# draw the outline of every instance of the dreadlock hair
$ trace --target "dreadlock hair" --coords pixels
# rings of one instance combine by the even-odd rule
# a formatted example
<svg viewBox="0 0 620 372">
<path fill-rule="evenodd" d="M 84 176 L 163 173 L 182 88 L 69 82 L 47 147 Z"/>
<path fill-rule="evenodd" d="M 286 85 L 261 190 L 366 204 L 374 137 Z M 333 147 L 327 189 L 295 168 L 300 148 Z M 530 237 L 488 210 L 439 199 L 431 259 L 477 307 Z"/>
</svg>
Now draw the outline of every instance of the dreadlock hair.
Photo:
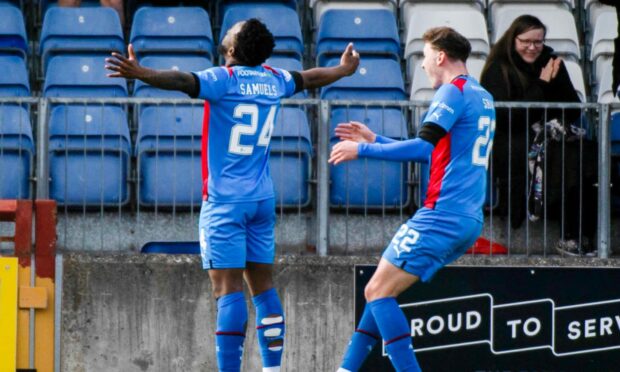
<svg viewBox="0 0 620 372">
<path fill-rule="evenodd" d="M 253 67 L 262 64 L 266 59 L 270 57 L 275 46 L 275 41 L 273 35 L 263 23 L 254 17 L 244 22 L 240 30 L 236 35 L 234 56 L 237 61 L 242 65 Z"/>
</svg>

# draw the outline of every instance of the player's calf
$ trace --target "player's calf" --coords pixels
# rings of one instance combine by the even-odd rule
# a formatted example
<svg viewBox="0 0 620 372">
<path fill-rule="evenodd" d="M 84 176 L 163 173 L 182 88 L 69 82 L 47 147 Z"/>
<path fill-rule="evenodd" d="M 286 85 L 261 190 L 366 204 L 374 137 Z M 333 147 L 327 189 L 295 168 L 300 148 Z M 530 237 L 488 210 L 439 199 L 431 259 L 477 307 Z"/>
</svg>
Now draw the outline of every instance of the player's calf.
<svg viewBox="0 0 620 372">
<path fill-rule="evenodd" d="M 256 309 L 256 321 L 257 337 L 261 351 L 261 355 L 263 363 L 263 371 L 268 372 L 278 372 L 280 368 L 284 342 L 285 327 L 283 311 L 278 295 L 274 288 L 272 288 L 252 298 Z"/>
</svg>

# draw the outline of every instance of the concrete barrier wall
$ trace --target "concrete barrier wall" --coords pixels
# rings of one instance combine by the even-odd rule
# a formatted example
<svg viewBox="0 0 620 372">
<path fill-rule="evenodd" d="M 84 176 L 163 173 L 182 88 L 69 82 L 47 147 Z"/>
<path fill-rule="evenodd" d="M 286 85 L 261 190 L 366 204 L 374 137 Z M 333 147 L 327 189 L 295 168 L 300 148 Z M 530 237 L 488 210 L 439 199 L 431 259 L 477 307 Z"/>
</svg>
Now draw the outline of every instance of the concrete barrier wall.
<svg viewBox="0 0 620 372">
<path fill-rule="evenodd" d="M 64 255 L 63 278 L 61 338 L 61 371 L 73 372 L 177 372 L 216 371 L 214 340 L 216 305 L 211 296 L 207 272 L 200 268 L 199 258 L 195 256 L 172 256 L 156 255 L 72 253 Z M 377 257 L 343 257 L 286 256 L 278 258 L 275 280 L 284 305 L 287 325 L 283 371 L 335 371 L 353 329 L 353 272 L 355 264 L 375 264 Z M 478 257 L 463 257 L 458 263 L 465 265 L 526 266 L 619 266 L 617 260 L 508 257 Z M 253 310 L 249 302 L 250 316 L 243 363 L 243 371 L 260 371 L 261 365 L 255 334 Z"/>
</svg>

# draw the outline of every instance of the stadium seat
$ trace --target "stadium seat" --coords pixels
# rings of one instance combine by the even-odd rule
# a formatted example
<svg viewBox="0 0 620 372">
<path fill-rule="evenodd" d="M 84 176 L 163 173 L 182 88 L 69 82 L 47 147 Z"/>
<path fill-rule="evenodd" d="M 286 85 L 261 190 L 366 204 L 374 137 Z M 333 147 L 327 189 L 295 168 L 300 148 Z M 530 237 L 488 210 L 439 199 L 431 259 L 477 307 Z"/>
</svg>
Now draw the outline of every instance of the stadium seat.
<svg viewBox="0 0 620 372">
<path fill-rule="evenodd" d="M 349 42 L 353 42 L 357 51 L 365 58 L 375 55 L 384 58 L 390 58 L 400 61 L 400 44 L 395 15 L 391 12 L 384 9 L 349 10 L 333 9 L 325 12 L 321 18 L 317 34 L 316 58 L 318 66 L 324 66 L 328 58 L 340 56 Z"/>
<path fill-rule="evenodd" d="M 50 197 L 56 200 L 59 205 L 73 207 L 110 207 L 123 205 L 128 202 L 130 197 L 128 185 L 131 149 L 127 117 L 126 113 L 118 106 L 96 105 L 98 106 L 59 106 L 51 111 L 49 122 Z"/>
<path fill-rule="evenodd" d="M 398 209 L 407 205 L 409 201 L 407 184 L 408 178 L 408 164 L 404 162 L 394 162 L 371 159 L 360 159 L 331 167 L 330 204 L 334 207 L 360 209 Z M 407 133 L 406 121 L 400 109 L 358 108 L 337 108 L 332 111 L 331 118 L 331 137 L 330 142 L 333 147 L 339 140 L 333 132 L 338 123 L 347 122 L 353 120 L 361 122 L 368 126 L 374 132 L 384 136 L 400 140 L 408 138 Z"/>
<path fill-rule="evenodd" d="M 517 17 L 526 14 L 537 16 L 547 28 L 545 44 L 553 48 L 556 53 L 564 57 L 578 61 L 581 57 L 580 47 L 575 20 L 571 11 L 561 4 L 542 2 L 542 3 L 512 4 L 498 4 L 493 7 L 492 16 L 493 21 L 492 30 L 492 42 L 495 43 L 503 34 Z"/>
<path fill-rule="evenodd" d="M 0 170 L 0 199 L 27 199 L 31 197 L 30 190 L 30 180 L 33 164 L 34 148 L 31 124 L 28 111 L 24 108 L 16 105 L 4 105 L 0 104 Z"/>
<path fill-rule="evenodd" d="M 215 0 L 215 4 L 217 9 L 218 20 L 221 21 L 223 18 L 225 13 L 231 5 L 236 5 L 243 4 L 248 7 L 259 7 L 266 3 L 273 4 L 284 5 L 296 11 L 298 7 L 298 3 L 304 3 L 304 0 Z M 219 25 L 222 22 L 218 22 Z"/>
<path fill-rule="evenodd" d="M 123 53 L 125 49 L 123 33 L 117 12 L 111 8 L 107 7 L 74 8 L 60 7 L 53 7 L 47 11 L 41 31 L 40 50 L 44 72 L 50 58 L 56 55 L 79 54 L 106 56 L 113 51 Z"/>
<path fill-rule="evenodd" d="M 158 107 L 154 106 L 145 107 L 139 117 L 139 122 L 135 153 L 137 159 L 138 175 L 138 201 L 141 206 L 152 207 L 200 207 L 202 200 L 202 183 L 201 150 L 203 106 L 173 106 L 167 105 Z"/>
<path fill-rule="evenodd" d="M 594 76 L 596 81 L 600 79 L 603 72 L 603 66 L 613 57 L 614 51 L 614 39 L 617 37 L 618 21 L 616 13 L 612 8 L 613 12 L 607 12 L 603 13 L 597 18 L 597 22 L 594 26 L 594 30 L 591 43 L 590 61 L 592 62 L 592 68 L 594 72 Z"/>
<path fill-rule="evenodd" d="M 371 100 L 375 99 L 384 100 L 402 100 L 406 99 L 403 81 L 399 63 L 392 59 L 362 59 L 356 72 L 352 75 L 322 88 L 320 95 L 321 99 L 354 99 Z M 330 66 L 337 64 L 340 61 L 333 59 L 326 64 Z"/>
<path fill-rule="evenodd" d="M 0 97 L 5 97 L 30 96 L 30 90 L 27 70 L 25 61 L 21 57 L 15 56 L 0 56 L 0 83 Z"/>
<path fill-rule="evenodd" d="M 276 3 L 262 3 L 251 6 L 242 3 L 228 6 L 224 15 L 221 27 L 220 38 L 220 43 L 226 33 L 232 26 L 238 22 L 253 18 L 257 18 L 264 22 L 275 38 L 274 56 L 291 56 L 301 61 L 303 57 L 303 42 L 299 18 L 296 11 L 285 5 Z"/>
<path fill-rule="evenodd" d="M 398 7 L 398 0 L 381 0 L 377 1 L 367 0 L 366 1 L 362 0 L 354 1 L 356 0 L 310 0 L 309 5 L 313 10 L 314 24 L 317 25 L 320 23 L 322 15 L 327 11 L 332 9 L 355 10 L 381 9 L 389 11 L 395 15 Z"/>
<path fill-rule="evenodd" d="M 269 66 L 283 69 L 289 71 L 302 71 L 303 67 L 301 61 L 294 58 L 288 57 L 276 56 L 272 56 L 264 63 Z M 303 91 L 298 93 L 290 98 L 297 99 L 303 99 L 308 97 L 307 89 Z"/>
<path fill-rule="evenodd" d="M 432 88 L 425 72 L 422 68 L 421 60 L 416 66 L 413 75 L 413 79 L 411 84 L 410 97 L 411 100 L 420 101 L 431 101 L 436 91 L 437 90 Z M 467 65 L 468 73 L 478 81 L 485 62 L 485 59 L 475 58 L 468 58 Z"/>
<path fill-rule="evenodd" d="M 130 39 L 136 53 L 139 58 L 148 54 L 167 54 L 172 53 L 181 54 L 196 54 L 205 56 L 213 61 L 214 46 L 210 20 L 208 13 L 201 7 L 144 7 L 137 10 L 134 16 Z"/>
<path fill-rule="evenodd" d="M 439 13 L 444 13 L 454 11 L 452 10 L 459 12 L 467 10 L 482 13 L 486 11 L 486 0 L 411 0 L 407 1 L 401 0 L 400 3 L 401 11 L 400 13 L 402 29 L 402 36 L 404 40 L 408 36 L 409 22 L 413 13 L 422 10 L 427 12 L 435 10 Z M 466 18 L 459 21 L 462 22 L 466 22 Z M 417 36 L 421 38 L 421 34 Z"/>
<path fill-rule="evenodd" d="M 107 77 L 107 73 L 105 67 L 105 59 L 100 57 L 86 56 L 55 56 L 50 62 L 46 74 L 43 95 L 47 97 L 127 97 L 127 84 L 125 79 L 114 79 Z"/>
<path fill-rule="evenodd" d="M 141 249 L 141 253 L 156 254 L 200 254 L 200 245 L 198 241 L 172 241 L 170 242 L 149 242 L 144 245 Z"/>
<path fill-rule="evenodd" d="M 147 56 L 142 58 L 140 62 L 143 66 L 155 69 L 163 69 L 190 72 L 201 71 L 213 66 L 211 60 L 203 56 L 189 55 L 170 55 L 168 56 Z M 133 95 L 136 97 L 177 98 L 189 98 L 188 94 L 178 91 L 158 89 L 139 80 L 135 80 Z"/>
<path fill-rule="evenodd" d="M 587 102 L 587 98 L 584 80 L 584 76 L 581 67 L 577 62 L 566 60 L 564 63 L 567 69 L 569 76 L 574 87 L 577 92 L 581 102 Z"/>
<path fill-rule="evenodd" d="M 15 54 L 21 56 L 24 60 L 27 57 L 29 49 L 24 20 L 21 10 L 13 6 L 0 6 L 0 19 L 2 20 L 0 23 L 0 54 Z"/>
<path fill-rule="evenodd" d="M 290 107 L 282 107 L 279 113 L 272 133 L 270 145 L 270 158 L 269 163 L 270 173 L 274 184 L 276 207 L 289 208 L 305 207 L 310 204 L 310 188 L 312 145 L 307 116 L 302 109 Z"/>
<path fill-rule="evenodd" d="M 593 29 L 596 24 L 599 15 L 608 12 L 615 12 L 615 8 L 611 6 L 600 3 L 598 0 L 585 0 L 583 3 L 586 15 L 584 21 L 585 30 L 590 31 Z"/>
<path fill-rule="evenodd" d="M 616 103 L 619 101 L 617 97 L 614 97 L 614 93 L 612 90 L 612 75 L 613 71 L 611 63 L 608 64 L 602 67 L 603 71 L 600 81 L 599 80 L 598 84 L 597 102 L 603 104 Z"/>
<path fill-rule="evenodd" d="M 414 70 L 417 64 L 423 57 L 423 51 L 424 43 L 422 36 L 426 30 L 432 27 L 441 26 L 448 26 L 453 28 L 464 36 L 470 41 L 472 48 L 472 56 L 480 58 L 486 58 L 490 50 L 489 45 L 486 22 L 482 13 L 468 4 L 441 4 L 443 7 L 426 3 L 415 6 L 407 23 L 406 29 L 408 30 L 404 56 L 407 61 L 407 75 L 409 79 L 413 78 Z"/>
</svg>

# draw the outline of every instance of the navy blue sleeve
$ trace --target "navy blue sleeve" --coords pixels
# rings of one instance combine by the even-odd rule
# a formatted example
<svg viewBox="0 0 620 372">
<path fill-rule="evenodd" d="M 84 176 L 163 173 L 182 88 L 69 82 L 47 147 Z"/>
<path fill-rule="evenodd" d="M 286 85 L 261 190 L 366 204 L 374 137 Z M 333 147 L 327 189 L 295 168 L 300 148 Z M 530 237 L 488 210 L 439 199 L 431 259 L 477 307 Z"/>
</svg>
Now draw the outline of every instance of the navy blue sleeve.
<svg viewBox="0 0 620 372">
<path fill-rule="evenodd" d="M 414 161 L 423 163 L 427 163 L 434 149 L 433 145 L 427 141 L 418 137 L 419 138 L 401 141 L 396 141 L 389 143 L 376 143 L 370 144 L 361 142 L 358 146 L 358 157 L 374 158 L 375 159 L 393 161 Z"/>
</svg>

